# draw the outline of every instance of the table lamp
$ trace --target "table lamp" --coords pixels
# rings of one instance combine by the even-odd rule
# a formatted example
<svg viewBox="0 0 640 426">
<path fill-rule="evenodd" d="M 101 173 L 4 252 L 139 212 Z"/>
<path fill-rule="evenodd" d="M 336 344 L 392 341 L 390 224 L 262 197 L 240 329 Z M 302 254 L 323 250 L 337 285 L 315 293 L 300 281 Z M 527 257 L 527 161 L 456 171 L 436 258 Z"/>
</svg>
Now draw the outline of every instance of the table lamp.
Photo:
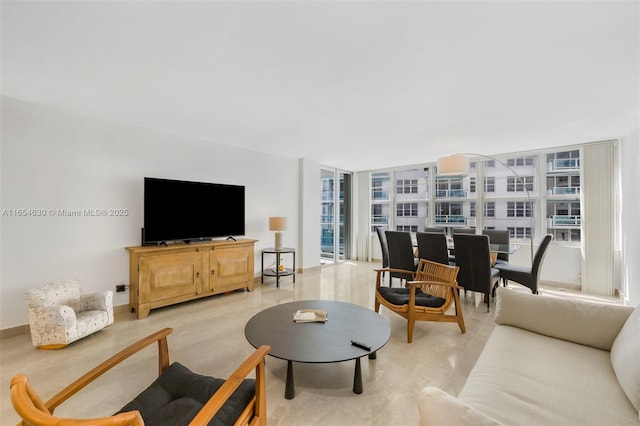
<svg viewBox="0 0 640 426">
<path fill-rule="evenodd" d="M 286 224 L 287 220 L 286 217 L 269 217 L 269 231 L 275 231 L 275 250 L 282 250 L 282 231 L 286 230 Z"/>
</svg>

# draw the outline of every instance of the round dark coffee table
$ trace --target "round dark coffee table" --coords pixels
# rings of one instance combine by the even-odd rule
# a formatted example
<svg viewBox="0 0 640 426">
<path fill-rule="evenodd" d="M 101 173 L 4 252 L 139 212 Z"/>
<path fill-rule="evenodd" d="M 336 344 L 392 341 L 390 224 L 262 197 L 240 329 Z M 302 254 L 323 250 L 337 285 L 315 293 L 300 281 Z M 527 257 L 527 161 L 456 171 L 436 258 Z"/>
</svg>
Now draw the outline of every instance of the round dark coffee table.
<svg viewBox="0 0 640 426">
<path fill-rule="evenodd" d="M 285 398 L 292 399 L 295 395 L 292 362 L 313 363 L 331 363 L 356 359 L 353 392 L 361 394 L 363 390 L 360 358 L 366 356 L 375 360 L 377 351 L 387 343 L 390 337 L 390 327 L 388 321 L 372 310 L 346 302 L 319 300 L 306 300 L 277 305 L 259 312 L 248 321 L 245 327 L 245 335 L 250 344 L 256 348 L 262 345 L 272 346 L 269 355 L 288 361 L 285 391 Z M 293 322 L 293 314 L 300 309 L 322 309 L 328 311 L 327 322 L 299 323 Z M 351 344 L 352 340 L 365 343 L 371 349 L 364 349 Z"/>
</svg>

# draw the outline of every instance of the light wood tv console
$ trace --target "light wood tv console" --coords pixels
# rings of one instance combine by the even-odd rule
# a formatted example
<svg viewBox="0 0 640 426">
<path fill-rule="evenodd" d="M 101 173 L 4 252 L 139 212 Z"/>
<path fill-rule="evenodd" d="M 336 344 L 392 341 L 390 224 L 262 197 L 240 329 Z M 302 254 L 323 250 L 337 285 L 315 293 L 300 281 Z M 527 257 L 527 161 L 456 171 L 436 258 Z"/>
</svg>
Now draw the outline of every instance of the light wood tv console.
<svg viewBox="0 0 640 426">
<path fill-rule="evenodd" d="M 254 290 L 254 247 L 257 240 L 249 239 L 238 239 L 237 241 L 223 240 L 203 243 L 177 244 L 166 246 L 144 246 L 126 247 L 130 256 L 130 283 L 129 308 L 131 312 L 135 311 L 138 319 L 147 317 L 151 309 L 244 288 L 250 291 Z"/>
</svg>

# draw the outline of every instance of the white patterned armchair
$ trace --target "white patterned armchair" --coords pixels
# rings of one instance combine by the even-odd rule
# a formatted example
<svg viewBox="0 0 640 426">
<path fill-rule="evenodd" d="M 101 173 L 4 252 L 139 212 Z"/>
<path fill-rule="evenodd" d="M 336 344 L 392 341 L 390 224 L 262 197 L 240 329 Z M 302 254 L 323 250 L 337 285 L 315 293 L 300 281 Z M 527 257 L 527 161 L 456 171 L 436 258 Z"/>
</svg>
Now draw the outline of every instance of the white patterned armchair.
<svg viewBox="0 0 640 426">
<path fill-rule="evenodd" d="M 81 286 L 78 280 L 65 280 L 47 284 L 27 292 L 30 331 L 33 345 L 43 349 L 57 349 L 97 331 L 109 325 L 114 322 L 113 305 L 113 292 L 108 290 L 100 293 L 81 295 Z"/>
</svg>

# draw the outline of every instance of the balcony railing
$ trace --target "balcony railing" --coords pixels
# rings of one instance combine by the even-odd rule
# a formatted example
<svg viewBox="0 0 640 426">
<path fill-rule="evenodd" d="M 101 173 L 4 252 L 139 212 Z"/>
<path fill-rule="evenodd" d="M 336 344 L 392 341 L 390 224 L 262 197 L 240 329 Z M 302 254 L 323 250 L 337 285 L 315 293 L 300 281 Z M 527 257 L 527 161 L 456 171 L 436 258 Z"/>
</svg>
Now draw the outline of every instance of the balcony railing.
<svg viewBox="0 0 640 426">
<path fill-rule="evenodd" d="M 321 215 L 321 223 L 324 224 L 332 224 L 334 221 L 334 216 L 333 214 L 330 214 L 326 215 Z M 339 224 L 343 224 L 344 222 L 344 214 L 341 214 L 338 216 Z"/>
<path fill-rule="evenodd" d="M 548 223 L 548 227 L 577 227 L 581 225 L 581 215 L 554 215 L 549 218 Z"/>
<path fill-rule="evenodd" d="M 390 199 L 389 197 L 389 193 L 385 191 L 373 191 L 372 194 L 372 200 L 376 201 L 386 201 Z"/>
<path fill-rule="evenodd" d="M 579 170 L 580 166 L 580 158 L 575 158 L 573 159 L 555 159 L 548 163 L 548 171 L 552 172 L 557 171 L 566 171 Z"/>
<path fill-rule="evenodd" d="M 552 195 L 579 195 L 580 193 L 580 187 L 553 187 L 552 190 Z"/>
<path fill-rule="evenodd" d="M 464 215 L 436 215 L 435 218 L 435 222 L 439 224 L 464 224 L 466 223 L 466 219 Z"/>
<path fill-rule="evenodd" d="M 323 224 L 329 223 L 333 223 L 333 220 L 334 216 L 332 215 L 321 215 L 321 223 L 325 223 Z"/>
<path fill-rule="evenodd" d="M 436 190 L 436 197 L 439 198 L 466 198 L 467 194 L 467 190 L 457 189 L 455 190 Z"/>
<path fill-rule="evenodd" d="M 372 218 L 373 225 L 374 224 L 388 224 L 388 216 L 378 216 L 374 215 Z"/>
</svg>

